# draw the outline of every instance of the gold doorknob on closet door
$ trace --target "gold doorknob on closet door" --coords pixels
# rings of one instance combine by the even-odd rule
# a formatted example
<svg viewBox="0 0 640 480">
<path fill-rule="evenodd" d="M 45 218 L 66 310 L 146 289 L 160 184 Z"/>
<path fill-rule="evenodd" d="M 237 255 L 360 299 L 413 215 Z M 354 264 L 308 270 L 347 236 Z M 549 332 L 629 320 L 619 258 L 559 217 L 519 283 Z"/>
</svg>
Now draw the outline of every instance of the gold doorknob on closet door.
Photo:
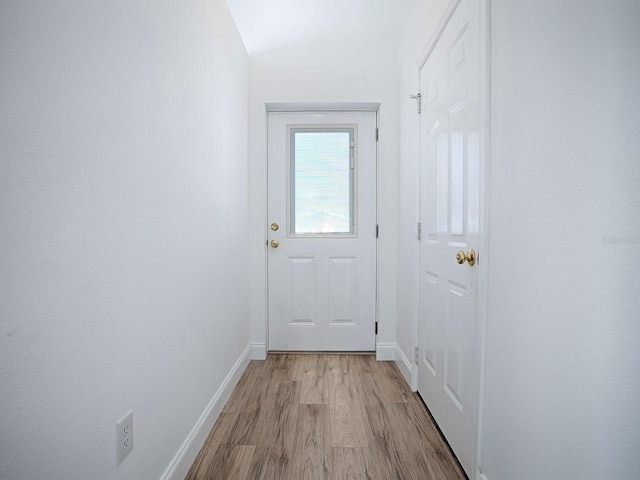
<svg viewBox="0 0 640 480">
<path fill-rule="evenodd" d="M 457 252 L 456 257 L 456 259 L 457 263 L 461 264 L 461 265 L 465 263 L 465 260 L 471 266 L 475 265 L 476 259 L 476 255 L 475 250 L 471 249 L 467 252 L 461 251 Z"/>
<path fill-rule="evenodd" d="M 280 243 L 279 241 L 274 239 L 275 240 L 271 240 L 270 244 L 272 248 L 278 248 Z"/>
<path fill-rule="evenodd" d="M 273 222 L 270 226 L 271 230 L 273 231 L 277 231 L 279 228 L 279 224 L 275 222 Z"/>
</svg>

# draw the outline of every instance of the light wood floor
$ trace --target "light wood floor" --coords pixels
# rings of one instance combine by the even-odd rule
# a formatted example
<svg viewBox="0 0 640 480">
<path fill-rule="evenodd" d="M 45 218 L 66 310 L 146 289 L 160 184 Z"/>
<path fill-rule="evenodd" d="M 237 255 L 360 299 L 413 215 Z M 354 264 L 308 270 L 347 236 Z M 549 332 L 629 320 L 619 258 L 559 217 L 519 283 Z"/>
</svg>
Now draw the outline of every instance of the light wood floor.
<svg viewBox="0 0 640 480">
<path fill-rule="evenodd" d="M 466 478 L 417 395 L 411 391 L 393 362 L 377 362 L 373 355 L 317 354 L 274 354 L 265 361 L 252 361 L 236 387 L 187 476 L 187 480 L 322 479 L 412 479 L 421 480 L 436 479 L 457 480 Z"/>
</svg>

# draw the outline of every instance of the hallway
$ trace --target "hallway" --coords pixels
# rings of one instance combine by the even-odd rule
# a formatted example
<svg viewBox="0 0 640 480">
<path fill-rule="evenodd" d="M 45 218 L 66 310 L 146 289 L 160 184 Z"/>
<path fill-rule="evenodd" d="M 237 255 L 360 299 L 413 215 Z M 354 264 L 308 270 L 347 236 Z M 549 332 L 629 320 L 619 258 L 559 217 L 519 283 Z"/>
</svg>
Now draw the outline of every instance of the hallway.
<svg viewBox="0 0 640 480">
<path fill-rule="evenodd" d="M 340 479 L 347 478 L 443 480 L 465 479 L 463 473 L 418 396 L 411 391 L 393 362 L 377 362 L 373 355 L 317 354 L 270 354 L 266 361 L 252 361 L 236 387 L 187 476 L 187 480 L 239 479 Z"/>
<path fill-rule="evenodd" d="M 636 257 L 640 240 L 640 54 L 640 1 L 380 0 L 211 0 L 95 2 L 6 0 L 0 4 L 0 434 L 0 479 L 184 480 L 215 425 L 189 479 L 283 478 L 328 477 L 351 470 L 355 478 L 463 478 L 411 389 L 422 389 L 425 352 L 434 351 L 460 386 L 465 377 L 457 357 L 478 362 L 478 384 L 425 400 L 445 432 L 438 401 L 477 390 L 468 457 L 458 455 L 471 480 L 640 479 L 640 288 Z M 376 239 L 375 357 L 271 355 L 269 267 L 273 221 L 284 239 L 287 219 L 269 218 L 268 112 L 349 110 L 377 111 L 375 225 L 365 231 Z M 480 84 L 452 108 L 440 102 L 447 90 L 418 65 L 427 63 L 453 13 L 464 4 L 478 7 L 481 30 L 460 27 L 438 73 L 462 78 L 476 45 L 482 46 Z M 427 245 L 449 230 L 456 234 L 448 248 L 475 250 L 477 271 L 477 323 L 463 323 L 459 299 L 472 290 L 430 265 Z M 482 190 L 441 189 L 436 202 L 423 202 L 444 177 L 464 179 L 467 172 L 483 176 Z M 470 107 L 480 107 L 485 127 L 469 144 L 458 134 Z M 429 340 L 461 337 L 459 327 L 472 325 L 477 333 L 447 352 Z M 456 152 L 454 168 L 422 161 L 428 146 L 432 152 Z M 478 198 L 482 218 L 462 214 L 460 201 Z M 470 145 L 482 147 L 483 169 L 464 160 Z M 471 230 L 485 237 L 464 249 L 458 240 Z M 420 325 L 425 311 L 454 321 Z M 480 346 L 476 357 L 455 355 L 471 343 Z M 439 285 L 451 295 L 449 305 L 435 299 Z M 445 249 L 447 266 L 467 272 Z M 326 295 L 309 287 L 307 294 L 322 302 Z M 443 121 L 432 121 L 430 101 Z M 291 198 L 292 181 L 279 194 Z M 312 248 L 299 254 L 310 260 Z"/>
</svg>

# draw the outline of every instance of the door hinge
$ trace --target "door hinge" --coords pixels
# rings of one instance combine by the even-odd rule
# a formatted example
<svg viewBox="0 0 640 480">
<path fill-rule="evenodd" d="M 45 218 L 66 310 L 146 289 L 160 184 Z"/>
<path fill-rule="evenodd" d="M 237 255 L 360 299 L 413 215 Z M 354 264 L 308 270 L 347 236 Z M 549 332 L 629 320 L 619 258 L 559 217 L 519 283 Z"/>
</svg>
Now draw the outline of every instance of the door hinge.
<svg viewBox="0 0 640 480">
<path fill-rule="evenodd" d="M 414 364 L 417 365 L 419 364 L 419 349 L 420 348 L 416 347 L 414 349 Z"/>
<path fill-rule="evenodd" d="M 421 224 L 419 221 L 417 224 L 417 239 L 420 240 L 421 240 Z"/>
<path fill-rule="evenodd" d="M 379 139 L 379 130 L 376 126 L 376 141 L 380 140 Z"/>
<path fill-rule="evenodd" d="M 375 325 L 375 335 L 378 335 L 378 323 L 376 320 Z"/>
<path fill-rule="evenodd" d="M 376 238 L 379 238 L 379 225 L 376 225 Z"/>
<path fill-rule="evenodd" d="M 413 94 L 409 95 L 410 100 L 411 99 L 415 99 L 417 102 L 417 113 L 420 114 L 421 112 L 421 94 L 418 92 L 417 94 Z"/>
</svg>

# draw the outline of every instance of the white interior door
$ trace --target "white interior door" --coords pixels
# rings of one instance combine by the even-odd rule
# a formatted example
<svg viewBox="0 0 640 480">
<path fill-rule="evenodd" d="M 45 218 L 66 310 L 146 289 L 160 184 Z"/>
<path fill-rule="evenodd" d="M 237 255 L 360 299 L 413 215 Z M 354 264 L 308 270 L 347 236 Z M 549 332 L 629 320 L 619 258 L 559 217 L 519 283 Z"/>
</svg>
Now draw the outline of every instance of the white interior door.
<svg viewBox="0 0 640 480">
<path fill-rule="evenodd" d="M 461 0 L 446 24 L 440 37 L 420 72 L 422 106 L 421 127 L 421 216 L 419 342 L 418 390 L 469 477 L 473 478 L 476 431 L 478 369 L 477 350 L 477 302 L 478 266 L 466 260 L 464 264 L 457 263 L 457 254 L 478 248 L 480 212 L 480 128 L 479 17 L 478 2 Z"/>
<path fill-rule="evenodd" d="M 269 349 L 291 351 L 373 351 L 375 347 L 376 252 L 376 130 L 377 116 L 375 112 L 322 112 L 318 113 L 272 112 L 268 115 L 268 253 Z"/>
</svg>

